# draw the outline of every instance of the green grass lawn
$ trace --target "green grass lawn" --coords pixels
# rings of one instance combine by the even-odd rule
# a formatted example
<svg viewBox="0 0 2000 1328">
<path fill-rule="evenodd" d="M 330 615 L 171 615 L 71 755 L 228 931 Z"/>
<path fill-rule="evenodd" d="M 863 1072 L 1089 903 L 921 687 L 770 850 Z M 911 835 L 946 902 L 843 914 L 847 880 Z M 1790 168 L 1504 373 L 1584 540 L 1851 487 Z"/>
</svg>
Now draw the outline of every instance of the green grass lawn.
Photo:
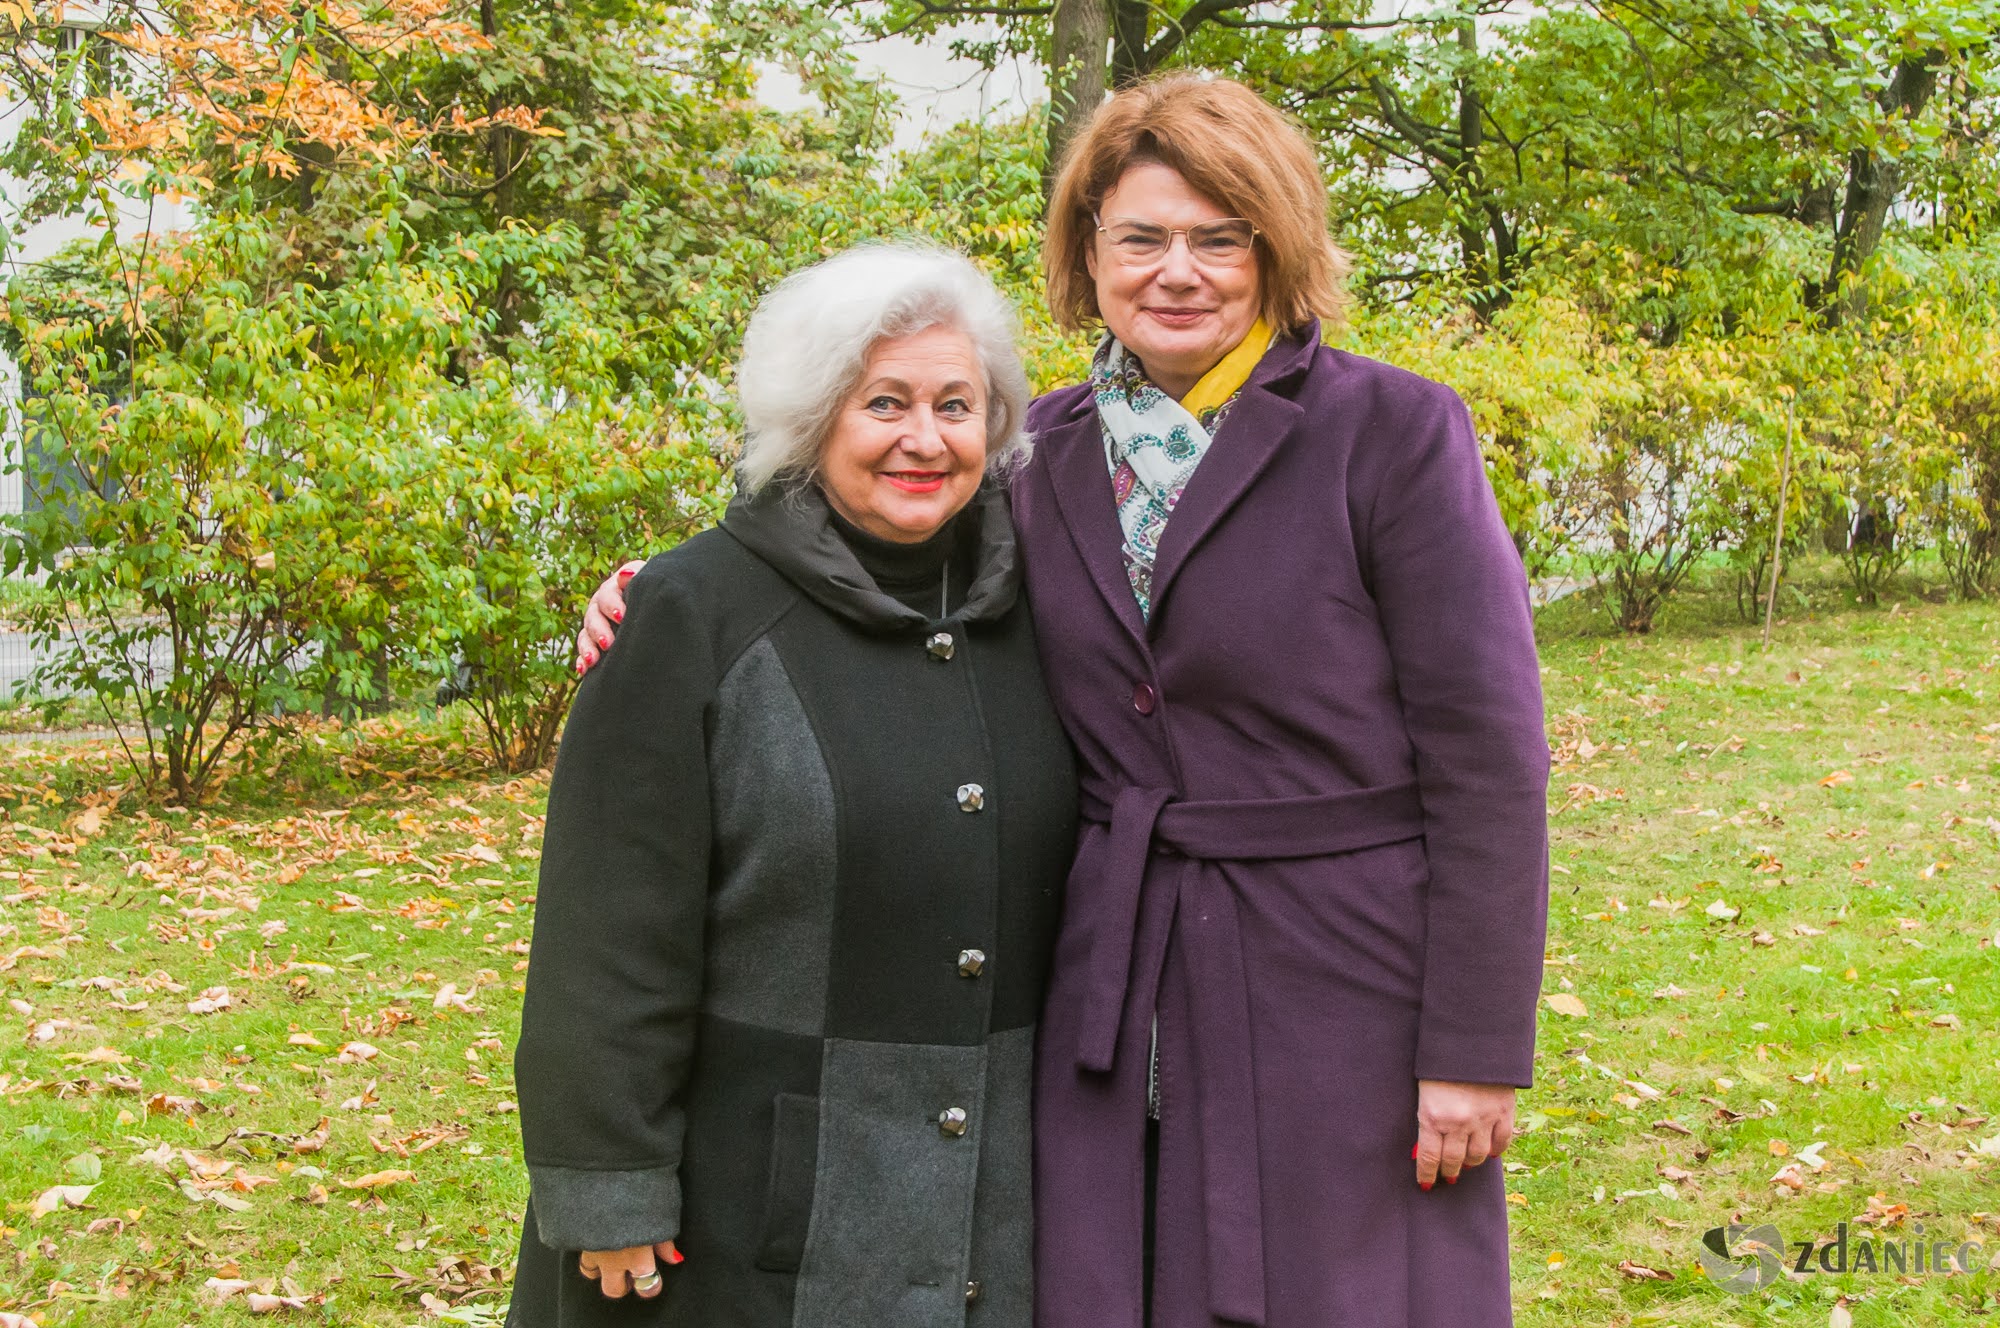
<svg viewBox="0 0 2000 1328">
<path fill-rule="evenodd" d="M 1724 1222 L 1773 1223 L 1794 1244 L 1848 1230 L 1850 1247 L 2000 1239 L 2000 982 L 1994 978 L 2000 912 L 2000 608 L 1907 601 L 1859 612 L 1826 592 L 1763 653 L 1721 596 L 1674 606 L 1651 638 L 1611 638 L 1581 601 L 1550 609 L 1544 658 L 1551 724 L 1555 867 L 1538 1086 L 1522 1098 L 1523 1134 L 1507 1158 L 1521 1324 L 1827 1325 L 1843 1310 L 1857 1326 L 1972 1322 L 1999 1309 L 2000 1277 L 1907 1271 L 1796 1275 L 1741 1297 L 1715 1287 L 1695 1260 L 1701 1233 Z M 254 1303 L 293 1320 L 359 1325 L 498 1324 L 525 1194 L 508 1064 L 520 1003 L 546 781 L 481 775 L 454 721 L 314 729 L 251 755 L 214 807 L 191 813 L 111 796 L 125 773 L 104 745 L 0 747 L 0 1191 L 0 1324 L 166 1325 L 250 1322 Z"/>
</svg>

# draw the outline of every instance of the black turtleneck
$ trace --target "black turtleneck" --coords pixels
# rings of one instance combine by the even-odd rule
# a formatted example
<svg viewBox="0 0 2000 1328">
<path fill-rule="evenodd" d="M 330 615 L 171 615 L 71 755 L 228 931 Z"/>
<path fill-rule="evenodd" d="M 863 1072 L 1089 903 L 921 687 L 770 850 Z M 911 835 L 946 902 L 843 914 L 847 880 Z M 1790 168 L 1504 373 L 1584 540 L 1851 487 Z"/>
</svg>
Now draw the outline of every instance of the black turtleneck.
<svg viewBox="0 0 2000 1328">
<path fill-rule="evenodd" d="M 949 605 L 955 606 L 963 603 L 969 566 L 961 551 L 961 518 L 956 513 L 932 535 L 918 543 L 900 543 L 886 540 L 860 529 L 827 504 L 832 528 L 853 553 L 861 566 L 881 591 L 929 619 L 947 617 L 942 583 L 950 567 Z"/>
</svg>

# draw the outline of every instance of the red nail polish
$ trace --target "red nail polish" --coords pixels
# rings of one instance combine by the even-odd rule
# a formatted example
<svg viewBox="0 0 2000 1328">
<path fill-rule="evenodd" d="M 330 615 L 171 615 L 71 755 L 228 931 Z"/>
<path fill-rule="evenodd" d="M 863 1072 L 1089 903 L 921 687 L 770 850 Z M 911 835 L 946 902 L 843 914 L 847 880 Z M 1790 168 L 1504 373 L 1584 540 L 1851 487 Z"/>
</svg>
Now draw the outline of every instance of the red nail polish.
<svg viewBox="0 0 2000 1328">
<path fill-rule="evenodd" d="M 586 661 L 579 659 L 575 666 L 576 676 L 581 677 L 585 673 L 587 666 Z"/>
<path fill-rule="evenodd" d="M 609 648 L 613 642 L 609 635 L 604 635 L 599 638 L 598 643 L 601 648 Z"/>
<path fill-rule="evenodd" d="M 623 613 L 623 609 L 617 609 L 612 611 L 610 618 L 615 623 L 622 623 Z"/>
<path fill-rule="evenodd" d="M 685 1261 L 685 1256 L 676 1248 L 669 1251 L 668 1258 L 670 1264 L 677 1265 Z"/>
<path fill-rule="evenodd" d="M 1411 1151 L 1411 1155 L 1412 1159 L 1416 1159 L 1419 1155 L 1420 1144 L 1416 1143 L 1413 1143 Z"/>
<path fill-rule="evenodd" d="M 1459 1177 L 1455 1175 L 1445 1177 L 1448 1184 L 1452 1184 L 1455 1185 L 1458 1181 Z"/>
<path fill-rule="evenodd" d="M 1429 1192 L 1433 1187 L 1433 1182 L 1419 1182 L 1419 1187 L 1422 1191 Z"/>
</svg>

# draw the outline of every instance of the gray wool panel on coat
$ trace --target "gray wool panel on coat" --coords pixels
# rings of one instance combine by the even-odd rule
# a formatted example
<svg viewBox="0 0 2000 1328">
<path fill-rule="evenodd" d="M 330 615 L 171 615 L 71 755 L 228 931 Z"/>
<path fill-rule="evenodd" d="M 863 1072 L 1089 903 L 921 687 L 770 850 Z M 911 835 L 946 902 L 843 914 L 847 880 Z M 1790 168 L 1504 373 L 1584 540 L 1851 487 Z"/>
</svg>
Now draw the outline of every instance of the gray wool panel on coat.
<svg viewBox="0 0 2000 1328">
<path fill-rule="evenodd" d="M 965 1322 L 968 1249 L 985 1132 L 987 1048 L 827 1040 L 823 1057 L 818 1171 L 835 1182 L 818 1186 L 796 1297 L 795 1328 L 940 1328 Z M 964 1136 L 949 1136 L 938 1127 L 940 1112 L 963 1107 L 969 1119 Z"/>
<path fill-rule="evenodd" d="M 787 1033 L 818 1037 L 824 1032 L 829 951 L 836 900 L 836 809 L 830 774 L 809 719 L 775 646 L 765 637 L 746 650 L 721 681 L 716 699 L 710 763 L 711 803 L 717 862 L 729 865 L 713 888 L 705 1008 L 711 1015 Z"/>
<path fill-rule="evenodd" d="M 559 1250 L 617 1250 L 672 1239 L 680 1230 L 681 1190 L 678 1167 L 615 1171 L 530 1165 L 539 1236 L 546 1245 Z"/>
<path fill-rule="evenodd" d="M 989 1108 L 980 1144 L 979 1189 L 975 1198 L 969 1279 L 979 1283 L 979 1295 L 968 1306 L 968 1323 L 1023 1324 L 1032 1323 L 1033 1285 L 1032 1262 L 1033 1225 L 1030 1109 L 1035 1028 L 1025 1027 L 992 1034 L 987 1041 L 986 1078 Z"/>
</svg>

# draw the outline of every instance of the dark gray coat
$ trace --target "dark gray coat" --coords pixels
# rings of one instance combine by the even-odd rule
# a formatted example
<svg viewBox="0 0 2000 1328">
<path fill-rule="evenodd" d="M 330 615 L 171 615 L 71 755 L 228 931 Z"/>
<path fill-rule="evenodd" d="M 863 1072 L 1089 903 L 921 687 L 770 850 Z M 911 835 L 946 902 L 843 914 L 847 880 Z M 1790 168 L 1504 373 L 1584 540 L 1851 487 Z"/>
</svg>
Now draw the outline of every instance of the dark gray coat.
<svg viewBox="0 0 2000 1328">
<path fill-rule="evenodd" d="M 767 493 L 733 505 L 722 525 L 653 560 L 631 583 L 620 640 L 583 684 L 570 716 L 553 781 L 517 1074 L 531 1196 L 509 1328 L 645 1323 L 667 1327 L 1028 1328 L 1032 1306 L 1029 1105 L 1034 1028 L 1077 817 L 1071 752 L 1044 690 L 1004 500 L 989 490 L 961 520 L 967 531 L 950 618 L 934 622 L 879 591 L 828 524 L 823 499 Z M 576 1272 L 576 1250 L 620 1248 L 674 1237 L 686 1256 L 658 1301 L 609 1302 Z"/>
</svg>

